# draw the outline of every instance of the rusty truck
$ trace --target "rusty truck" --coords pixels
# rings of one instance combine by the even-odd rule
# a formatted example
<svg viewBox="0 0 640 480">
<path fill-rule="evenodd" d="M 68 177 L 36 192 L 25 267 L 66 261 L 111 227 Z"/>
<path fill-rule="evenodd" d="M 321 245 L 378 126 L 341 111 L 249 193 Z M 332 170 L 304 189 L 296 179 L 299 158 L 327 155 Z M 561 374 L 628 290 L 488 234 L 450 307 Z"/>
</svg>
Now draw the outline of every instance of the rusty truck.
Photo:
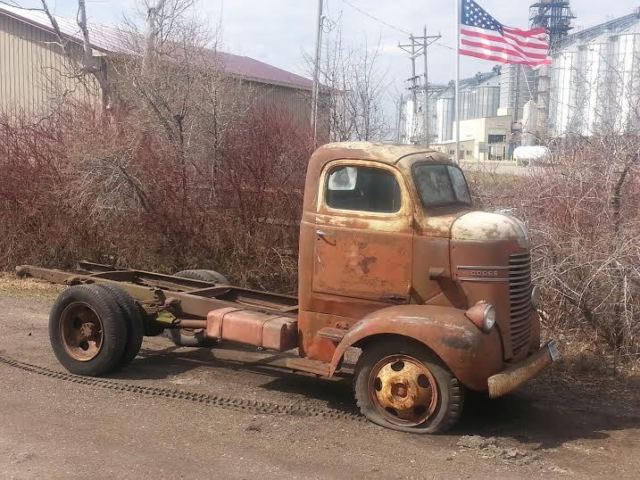
<svg viewBox="0 0 640 480">
<path fill-rule="evenodd" d="M 68 285 L 55 302 L 50 313 L 49 328 L 51 346 L 59 362 L 74 375 L 101 376 L 127 365 L 137 356 L 144 336 L 167 332 L 177 345 L 214 347 L 218 342 L 274 352 L 263 361 L 271 366 L 329 378 L 352 374 L 356 403 L 364 416 L 378 425 L 406 432 L 431 433 L 446 431 L 459 419 L 467 390 L 486 392 L 492 397 L 504 396 L 535 376 L 559 357 L 553 340 L 541 346 L 540 323 L 536 310 L 537 292 L 531 281 L 530 239 L 525 224 L 512 216 L 475 210 L 463 171 L 445 156 L 425 147 L 360 143 L 331 143 L 316 150 L 308 164 L 299 239 L 299 276 L 297 297 L 236 287 L 217 271 L 193 270 L 169 275 L 83 262 L 72 272 L 28 266 L 17 267 L 17 274 Z M 357 359 L 348 365 L 347 353 Z"/>
</svg>

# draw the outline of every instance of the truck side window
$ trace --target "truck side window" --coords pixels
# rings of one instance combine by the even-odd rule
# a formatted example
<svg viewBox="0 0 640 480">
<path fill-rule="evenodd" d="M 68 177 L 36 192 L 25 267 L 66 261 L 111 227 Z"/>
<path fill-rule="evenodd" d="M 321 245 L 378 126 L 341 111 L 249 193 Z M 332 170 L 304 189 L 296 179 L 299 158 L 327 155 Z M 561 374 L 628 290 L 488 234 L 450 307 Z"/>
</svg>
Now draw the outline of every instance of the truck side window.
<svg viewBox="0 0 640 480">
<path fill-rule="evenodd" d="M 381 213 L 394 213 L 399 211 L 401 206 L 401 196 L 400 187 L 394 175 L 388 171 L 377 168 L 357 166 L 340 166 L 330 170 L 325 191 L 325 201 L 329 207 L 337 209 Z"/>
</svg>

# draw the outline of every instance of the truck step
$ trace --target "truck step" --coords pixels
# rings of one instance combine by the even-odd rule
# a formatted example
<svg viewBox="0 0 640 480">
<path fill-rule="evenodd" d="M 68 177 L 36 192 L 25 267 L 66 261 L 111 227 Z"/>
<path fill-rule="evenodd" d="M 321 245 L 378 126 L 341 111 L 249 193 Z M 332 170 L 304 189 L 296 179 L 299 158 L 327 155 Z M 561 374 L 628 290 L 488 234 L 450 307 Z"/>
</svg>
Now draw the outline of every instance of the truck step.
<svg viewBox="0 0 640 480">
<path fill-rule="evenodd" d="M 348 330 L 330 327 L 324 327 L 317 332 L 318 336 L 324 339 L 329 340 L 335 343 L 339 343 L 344 337 L 347 334 Z"/>
<path fill-rule="evenodd" d="M 330 368 L 330 364 L 321 361 L 304 358 L 288 358 L 284 363 L 283 367 L 298 371 L 302 371 L 325 377 L 329 377 Z"/>
</svg>

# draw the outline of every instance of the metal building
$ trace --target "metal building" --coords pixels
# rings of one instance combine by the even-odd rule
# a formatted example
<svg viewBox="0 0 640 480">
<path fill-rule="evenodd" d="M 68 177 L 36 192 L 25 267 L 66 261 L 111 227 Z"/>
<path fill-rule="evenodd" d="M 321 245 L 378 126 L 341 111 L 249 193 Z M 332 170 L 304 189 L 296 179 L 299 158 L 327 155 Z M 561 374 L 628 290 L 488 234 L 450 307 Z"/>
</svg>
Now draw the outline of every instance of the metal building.
<svg viewBox="0 0 640 480">
<path fill-rule="evenodd" d="M 46 114 L 61 94 L 86 95 L 87 91 L 69 76 L 68 59 L 59 47 L 49 20 L 43 12 L 15 7 L 0 3 L 0 112 L 11 115 L 19 113 L 37 116 Z M 308 124 L 310 116 L 310 100 L 312 80 L 251 58 L 211 50 L 212 61 L 231 77 L 239 80 L 240 87 L 259 102 L 288 110 L 296 121 Z M 91 42 L 96 54 L 104 56 L 107 62 L 111 55 L 133 54 L 122 39 L 126 36 L 116 28 L 90 23 Z M 81 34 L 75 20 L 60 17 L 56 17 L 63 35 L 67 38 L 70 53 L 80 59 L 82 42 Z"/>
<path fill-rule="evenodd" d="M 500 103 L 500 71 L 498 67 L 487 73 L 479 73 L 473 77 L 461 80 L 460 85 L 460 120 L 465 120 L 497 116 Z M 431 85 L 429 91 L 429 103 L 430 121 L 429 130 L 432 134 L 430 139 L 432 143 L 441 143 L 453 139 L 455 133 L 454 129 L 455 119 L 455 87 L 452 83 L 444 85 Z M 407 99 L 401 107 L 400 115 L 401 115 L 399 140 L 403 143 L 412 143 L 412 139 L 422 139 L 424 126 L 422 111 L 424 103 L 424 92 L 420 92 L 418 96 L 418 118 L 414 121 L 412 117 L 413 107 L 411 98 Z"/>
<path fill-rule="evenodd" d="M 499 106 L 501 115 L 511 115 L 514 122 L 519 122 L 522 118 L 523 111 L 525 104 L 531 100 L 536 98 L 537 91 L 536 80 L 536 72 L 528 66 L 507 64 L 502 66 L 499 80 L 500 88 L 500 97 Z"/>
<path fill-rule="evenodd" d="M 570 134 L 587 135 L 602 132 L 622 133 L 640 127 L 640 9 L 637 12 L 567 36 L 557 43 L 553 56 L 550 90 L 548 128 L 552 137 Z"/>
</svg>

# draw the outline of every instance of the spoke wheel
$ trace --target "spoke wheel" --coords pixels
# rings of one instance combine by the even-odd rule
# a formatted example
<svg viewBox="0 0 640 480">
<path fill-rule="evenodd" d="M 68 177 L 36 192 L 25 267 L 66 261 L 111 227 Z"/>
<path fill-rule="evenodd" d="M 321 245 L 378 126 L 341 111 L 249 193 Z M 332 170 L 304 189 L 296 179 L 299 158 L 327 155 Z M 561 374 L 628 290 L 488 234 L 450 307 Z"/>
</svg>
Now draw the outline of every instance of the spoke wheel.
<svg viewBox="0 0 640 480">
<path fill-rule="evenodd" d="M 71 357 L 77 361 L 86 362 L 91 361 L 99 354 L 103 344 L 104 334 L 103 326 L 99 316 L 91 306 L 83 302 L 75 302 L 68 305 L 63 311 L 60 320 L 60 333 L 64 344 L 64 348 Z"/>
<path fill-rule="evenodd" d="M 408 355 L 394 355 L 381 359 L 373 368 L 369 377 L 369 390 L 372 401 L 378 410 L 386 417 L 389 422 L 402 426 L 417 426 L 428 420 L 434 413 L 438 404 L 438 390 L 437 383 L 432 373 L 422 362 Z"/>
</svg>

